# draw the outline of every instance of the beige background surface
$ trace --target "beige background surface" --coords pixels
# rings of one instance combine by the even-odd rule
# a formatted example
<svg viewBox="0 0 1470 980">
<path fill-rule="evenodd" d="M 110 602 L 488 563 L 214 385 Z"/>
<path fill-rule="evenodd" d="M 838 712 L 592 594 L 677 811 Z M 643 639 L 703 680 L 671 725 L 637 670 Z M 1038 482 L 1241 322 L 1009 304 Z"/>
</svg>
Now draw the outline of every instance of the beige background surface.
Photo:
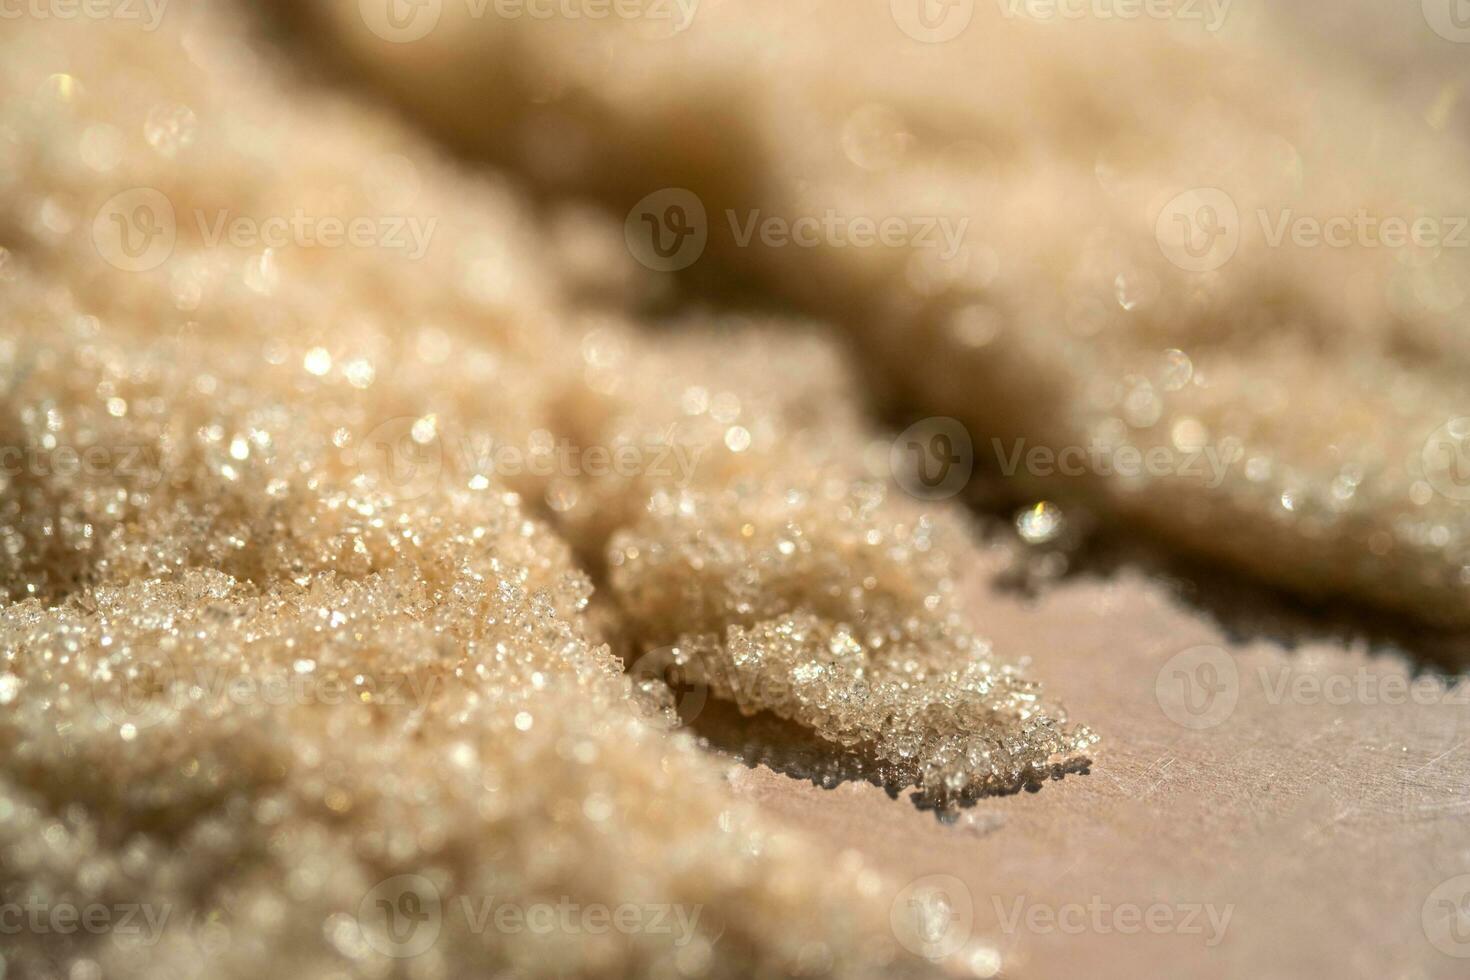
<svg viewBox="0 0 1470 980">
<path fill-rule="evenodd" d="M 1470 869 L 1470 710 L 1460 692 L 1438 695 L 1433 704 L 1411 703 L 1435 688 L 1406 689 L 1413 661 L 1333 641 L 1306 642 L 1290 650 L 1272 639 L 1227 640 L 1216 617 L 1178 599 L 1166 578 L 1133 569 L 1065 580 L 1032 599 L 997 590 L 981 568 L 973 608 L 1002 653 L 1032 657 L 1034 671 L 1073 713 L 1104 735 L 1091 770 L 1012 796 L 983 799 L 949 824 L 863 779 L 822 778 L 822 763 L 771 722 L 742 726 L 745 756 L 765 754 L 769 762 L 731 770 L 739 791 L 774 813 L 869 854 L 901 882 L 937 872 L 962 878 L 971 900 L 970 947 L 994 949 L 1003 975 L 1132 977 L 1136 975 L 1461 977 L 1470 975 L 1470 878 L 1434 889 Z M 1198 644 L 1217 644 L 1238 668 L 1238 699 L 1228 715 L 1230 687 L 1196 703 L 1220 724 L 1193 731 L 1169 719 L 1157 695 L 1159 673 L 1176 654 Z M 1124 906 L 1146 907 L 1162 902 L 1182 928 L 1124 935 Z M 1069 917 L 1068 930 L 1006 926 L 1019 900 Z M 1213 947 L 1206 904 L 1231 914 L 1221 940 Z M 1165 702 L 1176 705 L 1181 679 L 1165 672 Z M 1458 934 L 1445 898 L 1461 902 Z M 734 720 L 714 717 L 705 725 L 717 731 Z M 1120 910 L 1094 917 L 1088 903 Z M 1202 907 L 1188 932 L 1189 907 Z M 967 929 L 962 909 L 952 928 Z"/>
</svg>

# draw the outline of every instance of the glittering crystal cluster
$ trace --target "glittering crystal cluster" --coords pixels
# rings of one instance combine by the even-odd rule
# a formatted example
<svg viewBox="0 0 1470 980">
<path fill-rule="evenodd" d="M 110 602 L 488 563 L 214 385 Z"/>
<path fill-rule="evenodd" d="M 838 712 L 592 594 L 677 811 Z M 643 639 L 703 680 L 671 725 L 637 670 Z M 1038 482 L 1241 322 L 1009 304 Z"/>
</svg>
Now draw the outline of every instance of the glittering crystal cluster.
<svg viewBox="0 0 1470 980">
<path fill-rule="evenodd" d="M 996 659 L 956 609 L 949 544 L 959 533 L 922 514 L 887 502 L 881 485 L 828 474 L 793 485 L 773 477 L 752 487 L 657 493 L 645 519 L 613 537 L 610 585 L 639 636 L 675 646 L 672 656 L 718 696 L 735 701 L 746 713 L 766 709 L 800 722 L 834 743 L 867 748 L 884 761 L 916 771 L 925 790 L 937 798 L 1019 787 L 1081 760 L 1095 738 L 1084 728 L 1068 729 L 1063 714 L 1011 666 Z"/>
<path fill-rule="evenodd" d="M 609 477 L 572 485 L 552 502 L 573 541 L 605 551 L 610 595 L 618 607 L 623 634 L 639 650 L 673 645 L 671 656 L 717 696 L 734 701 L 745 711 L 772 710 L 843 746 L 862 748 L 909 772 L 936 798 L 1015 788 L 1081 762 L 1096 737 L 1085 728 L 1069 729 L 1063 712 L 974 633 L 955 602 L 957 556 L 964 554 L 966 530 L 951 515 L 920 507 L 864 463 L 875 454 L 886 478 L 887 452 L 874 453 L 846 394 L 856 385 L 829 350 L 813 340 L 755 333 L 742 343 L 717 343 L 720 391 L 708 388 L 711 340 L 673 341 L 656 350 L 639 349 L 603 330 L 583 343 L 597 367 L 586 376 L 598 402 L 574 430 L 578 444 L 615 444 L 638 432 L 661 432 L 669 441 L 670 459 L 687 461 L 687 468 L 650 466 L 629 478 Z M 643 372 L 663 380 L 657 391 L 619 382 Z"/>
<path fill-rule="evenodd" d="M 1463 324 L 1470 290 L 1462 96 L 1454 83 L 1431 91 L 1409 70 L 1381 71 L 1374 83 L 1403 75 L 1402 96 L 1366 91 L 1267 4 L 1240 5 L 1213 29 L 1190 17 L 1067 17 L 993 4 L 954 4 L 923 22 L 908 4 L 759 1 L 702 5 L 687 26 L 660 32 L 645 19 L 539 22 L 448 13 L 434 33 L 408 46 L 362 32 L 352 3 L 322 0 L 294 7 L 319 12 L 357 68 L 464 146 L 521 168 L 529 178 L 601 194 L 621 212 L 664 187 L 690 189 L 703 203 L 710 239 L 697 269 L 733 272 L 851 330 L 872 369 L 910 409 L 964 421 L 982 469 L 997 470 L 991 438 L 1072 456 L 1067 474 L 1051 463 L 1023 466 L 1005 477 L 1018 502 L 1049 498 L 1309 595 L 1364 601 L 1442 625 L 1470 623 L 1470 431 Z M 835 218 L 908 221 L 902 241 L 858 248 L 824 229 Z M 1394 21 L 1395 36 L 1447 57 L 1455 53 L 1418 18 L 1366 10 L 1344 22 Z M 813 247 L 739 232 L 769 218 L 812 222 Z M 954 248 L 933 230 L 948 220 Z M 509 126 L 485 128 L 487 112 Z"/>
<path fill-rule="evenodd" d="M 715 693 L 909 765 L 924 788 L 940 794 L 1013 787 L 1082 757 L 1090 741 L 970 631 L 955 602 L 956 566 L 970 545 L 952 517 L 904 498 L 876 478 L 852 380 L 830 346 L 791 323 L 691 321 L 672 340 L 629 319 L 661 287 L 622 253 L 620 230 L 573 208 L 538 221 L 513 186 L 457 169 L 377 110 L 303 81 L 229 3 L 179 6 L 153 31 L 124 20 L 21 19 L 0 36 L 0 489 L 0 902 L 43 908 L 143 905 L 158 931 L 33 930 L 5 939 L 0 969 L 20 977 L 471 976 L 903 975 L 931 970 L 889 925 L 895 889 L 859 856 L 775 823 L 733 798 L 715 761 L 624 673 L 621 659 L 658 644 L 683 643 L 723 671 Z M 486 899 L 519 906 L 645 903 L 700 912 L 689 932 L 498 929 L 475 917 Z"/>
</svg>

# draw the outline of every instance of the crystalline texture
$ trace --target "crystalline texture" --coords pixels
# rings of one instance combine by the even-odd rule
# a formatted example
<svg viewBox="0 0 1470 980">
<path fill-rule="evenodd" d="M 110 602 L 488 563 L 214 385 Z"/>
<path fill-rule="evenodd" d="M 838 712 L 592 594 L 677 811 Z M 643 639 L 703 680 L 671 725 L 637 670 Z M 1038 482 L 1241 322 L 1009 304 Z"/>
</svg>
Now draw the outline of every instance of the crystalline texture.
<svg viewBox="0 0 1470 980">
<path fill-rule="evenodd" d="M 773 823 L 734 799 L 713 760 L 632 685 L 614 653 L 696 632 L 747 679 L 718 693 L 795 718 L 827 737 L 915 760 L 917 778 L 999 786 L 1031 777 L 1060 742 L 1060 715 L 1018 707 L 1027 689 L 959 623 L 949 568 L 966 544 L 879 487 L 859 465 L 867 439 L 831 347 L 774 330 L 729 340 L 706 328 L 675 345 L 618 318 L 655 287 L 623 258 L 547 240 L 505 184 L 463 176 L 380 114 L 301 84 L 223 6 L 181 10 L 150 33 L 125 22 L 15 21 L 0 37 L 0 319 L 0 445 L 22 452 L 0 487 L 0 901 L 141 904 L 172 911 L 156 943 L 84 932 L 7 937 L 7 976 L 281 976 L 760 975 L 791 973 L 814 958 L 844 976 L 927 973 L 887 928 L 894 889 L 860 857 Z M 704 912 L 684 945 L 665 935 L 481 930 L 453 911 L 492 896 L 505 903 L 669 903 Z M 394 173 L 392 203 L 433 234 L 422 255 L 391 244 L 334 245 L 293 218 L 384 219 L 382 172 Z M 673 445 L 696 465 L 611 467 L 586 451 Z M 439 930 L 411 959 L 383 927 L 380 901 Z M 291 230 L 279 245 L 209 230 L 275 219 Z M 764 677 L 794 679 L 795 697 L 747 694 Z M 563 234 L 604 242 L 616 229 L 571 221 Z M 958 752 L 962 737 L 1010 751 Z M 842 685 L 861 677 L 873 693 L 849 697 Z"/>
</svg>

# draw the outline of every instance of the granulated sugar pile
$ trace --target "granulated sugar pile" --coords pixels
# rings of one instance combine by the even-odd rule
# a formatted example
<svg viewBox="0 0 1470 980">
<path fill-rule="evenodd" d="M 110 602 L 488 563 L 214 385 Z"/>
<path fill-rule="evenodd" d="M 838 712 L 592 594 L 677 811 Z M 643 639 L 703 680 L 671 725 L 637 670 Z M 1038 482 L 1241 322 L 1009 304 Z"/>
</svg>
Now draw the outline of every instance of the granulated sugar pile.
<svg viewBox="0 0 1470 980">
<path fill-rule="evenodd" d="M 961 500 L 971 465 L 1026 503 L 1021 537 L 1044 543 L 1080 513 L 1301 593 L 1378 605 L 1420 622 L 1464 625 L 1470 577 L 1463 313 L 1470 273 L 1453 216 L 1466 214 L 1458 89 L 1372 97 L 1305 51 L 1283 55 L 1272 16 L 1243 0 L 1213 27 L 1183 18 L 1049 23 L 1028 5 L 952 4 L 925 20 L 901 0 L 733 0 L 617 7 L 675 16 L 506 16 L 506 5 L 315 0 L 266 7 L 216 0 L 132 15 L 6 18 L 0 47 L 0 907 L 25 910 L 141 908 L 132 929 L 29 925 L 0 945 L 0 978 L 695 976 L 992 974 L 1006 965 L 987 943 L 945 944 L 950 905 L 736 799 L 719 756 L 680 724 L 681 686 L 791 723 L 940 807 L 1085 769 L 1096 739 L 985 635 L 984 608 L 960 600 L 979 553 Z M 1370 242 L 1357 215 L 1437 224 L 1405 246 Z M 688 300 L 701 300 L 803 309 L 813 320 L 700 312 Z M 1302 216 L 1352 230 L 1343 247 L 1306 244 Z M 882 414 L 920 419 L 908 443 L 874 425 Z M 431 136 L 373 101 L 388 96 Z"/>
<path fill-rule="evenodd" d="M 356 0 L 291 4 L 331 33 L 316 49 L 333 54 L 467 150 L 515 168 L 551 191 L 597 194 L 638 230 L 654 220 L 668 243 L 690 243 L 668 263 L 719 280 L 733 272 L 852 333 L 867 372 L 904 412 L 957 418 L 969 432 L 977 467 L 1005 474 L 1018 503 L 1043 497 L 1095 511 L 1105 522 L 1313 597 L 1346 598 L 1446 626 L 1470 623 L 1470 403 L 1465 402 L 1465 301 L 1470 292 L 1470 148 L 1464 140 L 1464 39 L 1444 3 L 1258 3 L 922 3 L 905 0 L 754 0 L 624 4 L 605 17 L 536 17 L 539 7 L 427 5 L 399 24 L 364 18 Z M 1345 43 L 1377 53 L 1371 69 L 1344 56 Z"/>
<path fill-rule="evenodd" d="M 777 713 L 891 765 L 935 799 L 1015 788 L 1082 765 L 1093 739 L 982 640 L 955 600 L 956 578 L 971 547 L 959 512 L 907 498 L 873 458 L 854 383 L 832 347 L 799 324 L 692 320 L 670 339 L 626 314 L 660 286 L 625 254 L 618 226 L 571 210 L 541 222 L 513 185 L 456 167 L 376 110 L 303 81 L 225 4 L 172 9 L 154 31 L 126 21 L 19 20 L 0 39 L 0 296 L 5 322 L 0 417 L 7 464 L 0 504 L 0 826 L 0 901 L 24 908 L 143 906 L 137 929 L 23 929 L 0 952 L 5 977 L 745 976 L 795 972 L 884 975 L 994 966 L 994 950 L 936 948 L 928 919 L 948 920 L 942 898 L 912 904 L 857 855 L 769 822 L 732 798 L 716 759 L 674 726 L 668 690 L 622 667 L 651 649 L 704 668 L 713 695 Z M 484 910 L 566 909 L 577 928 L 512 928 Z"/>
</svg>

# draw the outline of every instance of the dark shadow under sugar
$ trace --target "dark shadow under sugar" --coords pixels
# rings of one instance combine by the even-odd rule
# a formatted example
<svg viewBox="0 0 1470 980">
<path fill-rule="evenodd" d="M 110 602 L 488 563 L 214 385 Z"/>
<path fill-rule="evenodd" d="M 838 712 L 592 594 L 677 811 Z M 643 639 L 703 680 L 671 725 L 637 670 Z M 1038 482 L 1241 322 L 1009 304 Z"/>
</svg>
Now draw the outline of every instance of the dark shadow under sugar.
<svg viewBox="0 0 1470 980">
<path fill-rule="evenodd" d="M 764 711 L 745 717 L 732 703 L 710 699 L 689 725 L 690 730 L 703 739 L 711 750 L 733 758 L 749 768 L 764 765 L 776 772 L 825 789 L 833 789 L 845 782 L 864 781 L 881 788 L 893 799 L 916 782 L 913 770 L 886 763 L 859 749 L 848 749 L 822 739 L 805 727 Z"/>
<path fill-rule="evenodd" d="M 1145 535 L 1093 528 L 1063 553 L 1065 571 L 1053 578 L 1027 575 L 1025 562 L 997 577 L 992 583 L 998 590 L 1027 595 L 1037 595 L 1053 582 L 1087 578 L 1110 580 L 1126 573 L 1142 574 L 1164 587 L 1176 604 L 1209 620 L 1232 642 L 1244 644 L 1264 640 L 1292 650 L 1309 643 L 1362 647 L 1373 654 L 1399 656 L 1418 673 L 1448 676 L 1470 670 L 1470 632 L 1435 628 L 1396 614 L 1346 600 L 1316 599 L 1273 587 L 1225 565 L 1191 557 Z M 1046 549 L 1024 545 L 1015 534 L 1007 507 L 977 507 L 986 534 L 1008 536 L 1030 560 L 1045 559 Z"/>
</svg>

